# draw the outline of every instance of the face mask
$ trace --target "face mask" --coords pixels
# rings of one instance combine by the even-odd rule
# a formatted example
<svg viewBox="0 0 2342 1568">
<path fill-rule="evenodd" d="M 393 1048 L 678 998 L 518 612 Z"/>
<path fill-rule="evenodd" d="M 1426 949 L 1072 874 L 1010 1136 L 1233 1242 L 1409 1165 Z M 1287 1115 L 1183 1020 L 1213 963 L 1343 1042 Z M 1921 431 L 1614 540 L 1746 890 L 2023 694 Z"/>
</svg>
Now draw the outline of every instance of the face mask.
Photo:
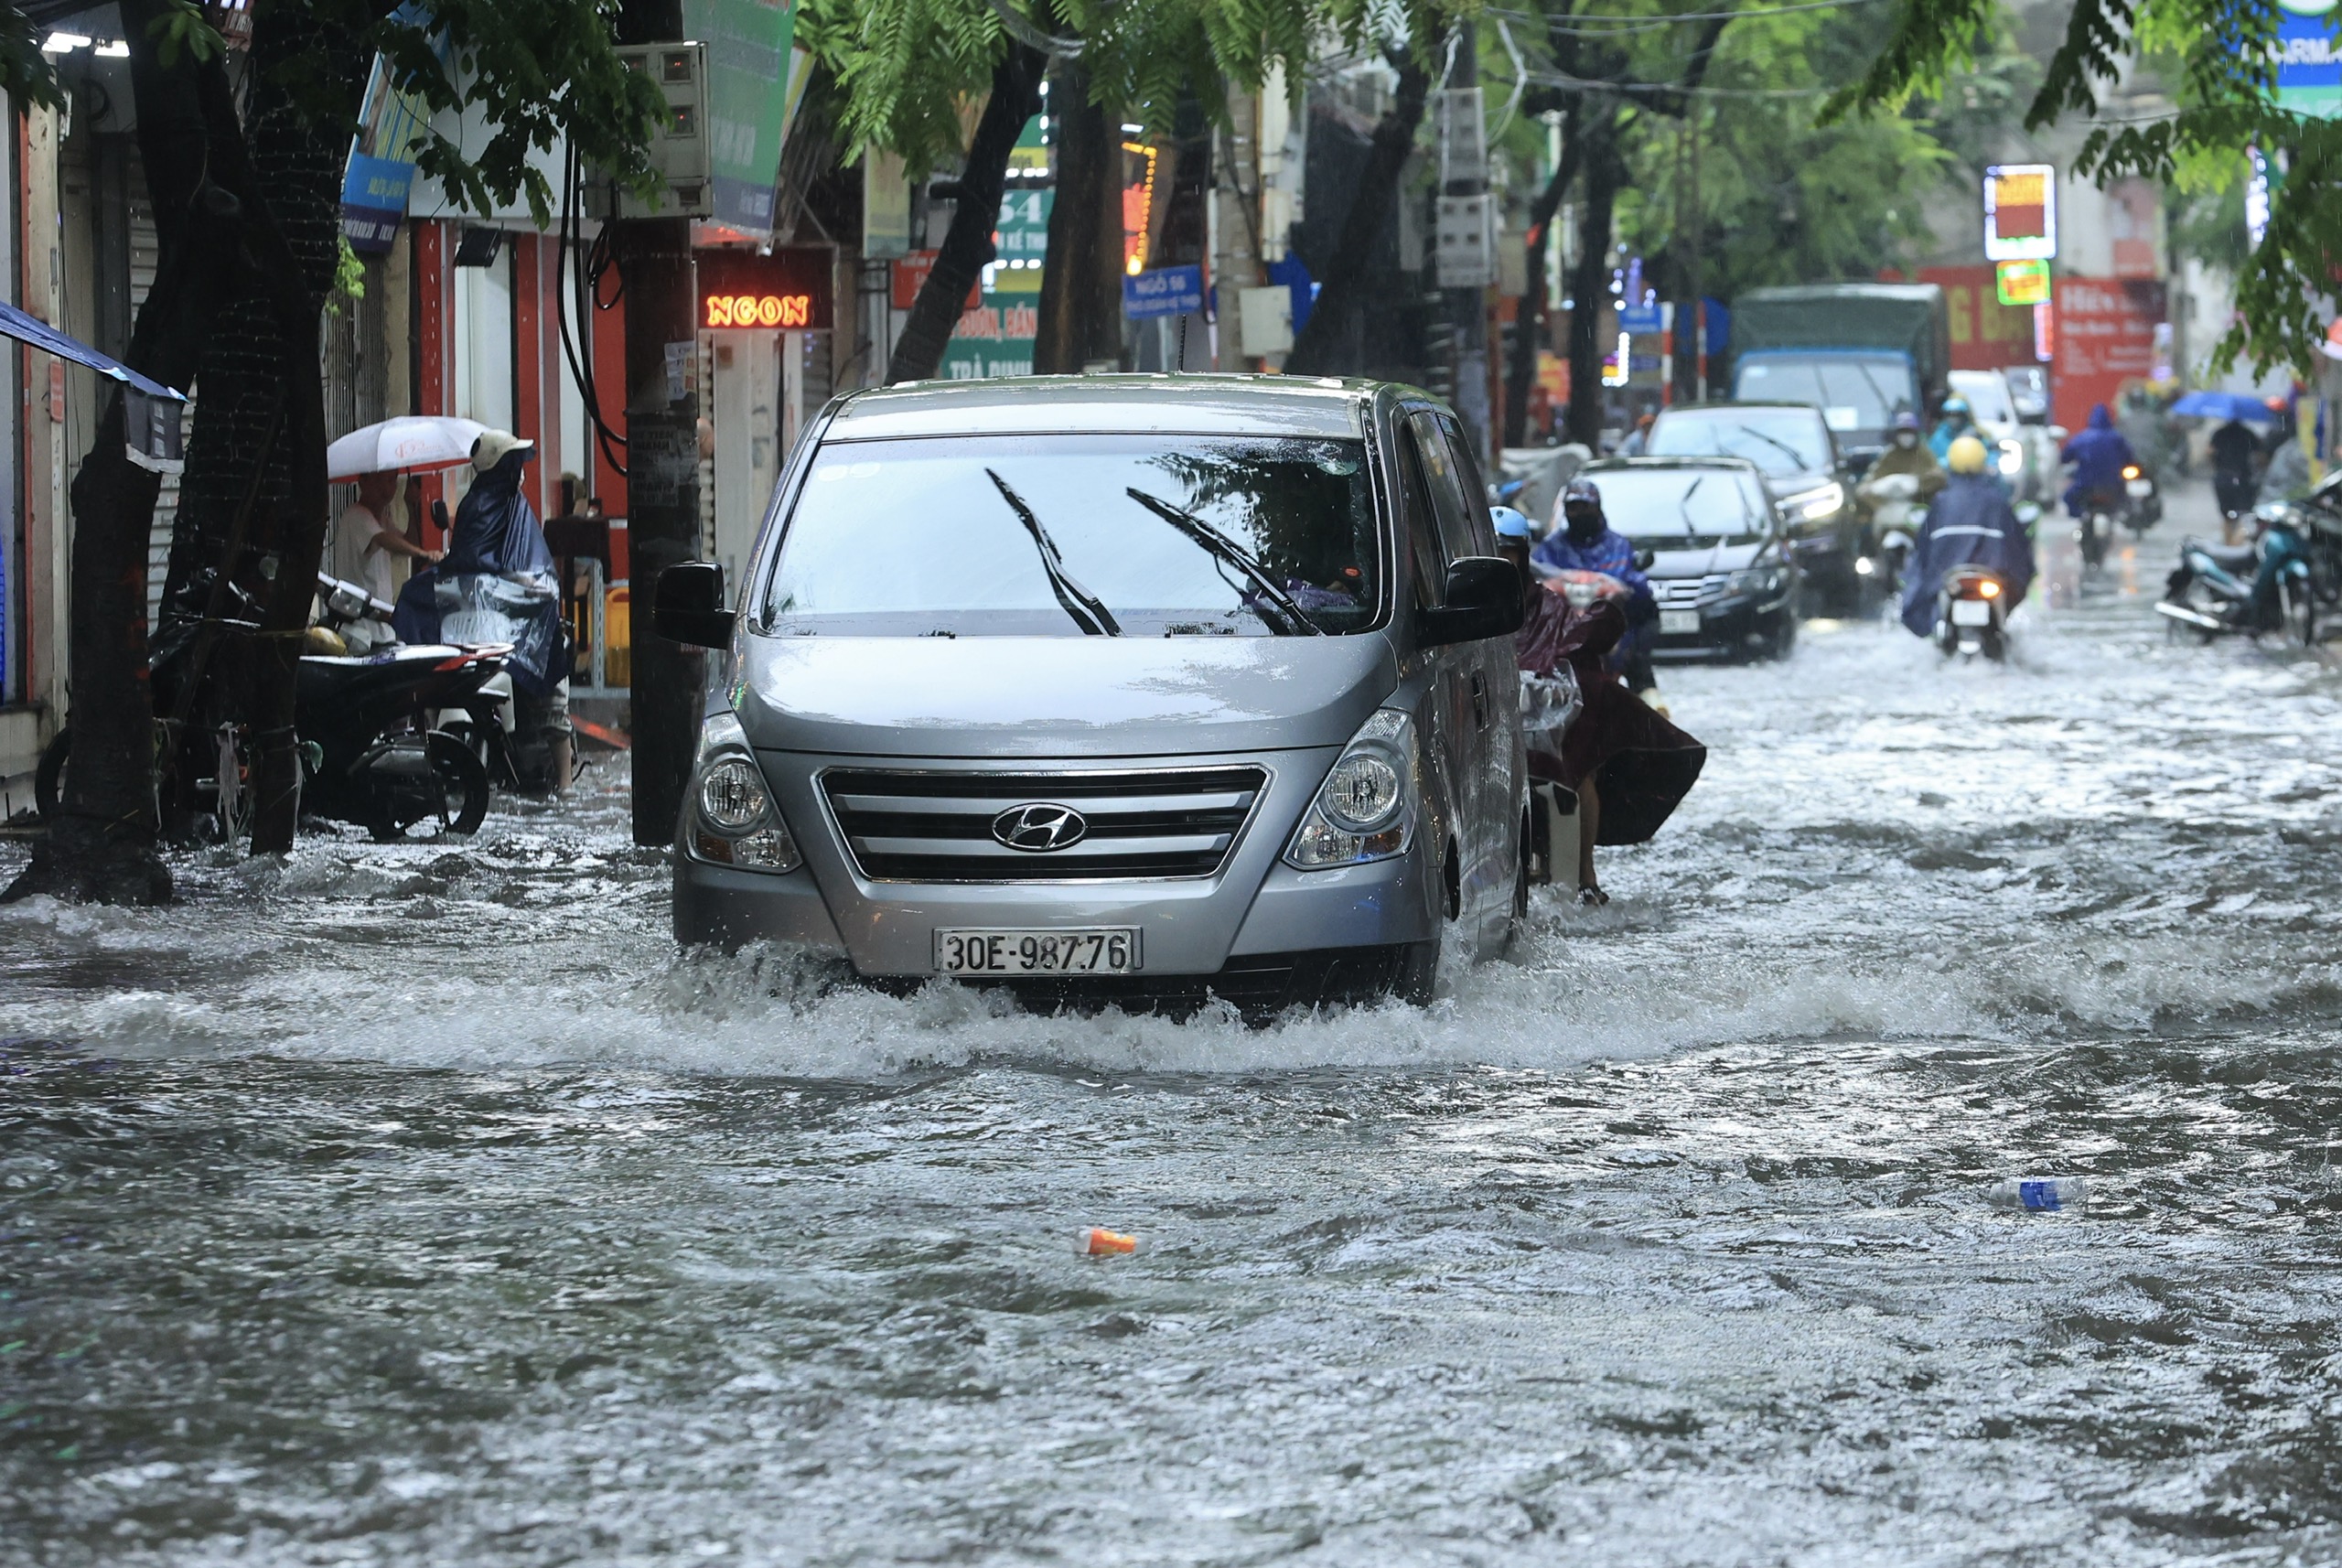
<svg viewBox="0 0 2342 1568">
<path fill-rule="evenodd" d="M 1588 543 L 1598 538 L 1604 530 L 1604 520 L 1598 511 L 1579 511 L 1572 510 L 1565 515 L 1567 534 L 1573 542 L 1581 544 Z"/>
<path fill-rule="evenodd" d="M 1901 431 L 1896 433 L 1894 438 L 1897 446 L 1907 450 L 1913 448 L 1917 444 L 1917 433 L 1907 431 Z"/>
</svg>

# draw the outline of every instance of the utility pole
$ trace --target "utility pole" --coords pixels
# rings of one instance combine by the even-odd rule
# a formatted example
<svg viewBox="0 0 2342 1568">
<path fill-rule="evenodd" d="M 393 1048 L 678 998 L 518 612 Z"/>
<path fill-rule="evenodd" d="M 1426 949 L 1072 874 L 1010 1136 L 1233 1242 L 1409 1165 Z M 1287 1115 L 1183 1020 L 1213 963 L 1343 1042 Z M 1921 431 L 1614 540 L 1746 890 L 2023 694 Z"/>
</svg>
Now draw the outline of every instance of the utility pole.
<svg viewBox="0 0 2342 1568">
<path fill-rule="evenodd" d="M 635 631 L 632 657 L 631 746 L 633 831 L 638 844 L 662 845 L 672 842 L 695 747 L 704 683 L 704 655 L 659 637 L 651 627 L 659 575 L 699 553 L 698 398 L 690 379 L 682 375 L 696 349 L 695 290 L 689 217 L 614 219 L 612 252 L 624 286 L 626 418 L 628 521 Z M 682 41 L 683 26 L 681 0 L 624 0 L 617 23 L 621 45 Z"/>
<path fill-rule="evenodd" d="M 1488 368 L 1488 290 L 1485 283 L 1446 289 L 1455 354 L 1453 403 L 1485 460 L 1492 459 L 1501 444 L 1500 433 L 1493 428 Z M 1455 30 L 1445 85 L 1451 94 L 1477 89 L 1479 78 L 1476 27 L 1464 21 Z M 1485 125 L 1475 123 L 1470 136 L 1478 153 L 1477 164 L 1464 179 L 1453 177 L 1461 170 L 1443 168 L 1443 192 L 1445 196 L 1485 198 L 1488 191 Z M 1453 113 L 1443 124 L 1443 133 L 1452 138 L 1457 128 Z M 1477 123 L 1481 112 L 1476 96 L 1469 100 L 1469 116 Z"/>
<path fill-rule="evenodd" d="M 1241 341 L 1241 293 L 1261 282 L 1255 238 L 1260 220 L 1258 209 L 1258 98 L 1241 88 L 1228 95 L 1229 129 L 1224 136 L 1215 133 L 1212 185 L 1214 252 L 1210 282 L 1216 297 L 1218 370 L 1244 371 L 1257 355 Z M 1253 188 L 1245 188 L 1248 174 Z"/>
</svg>

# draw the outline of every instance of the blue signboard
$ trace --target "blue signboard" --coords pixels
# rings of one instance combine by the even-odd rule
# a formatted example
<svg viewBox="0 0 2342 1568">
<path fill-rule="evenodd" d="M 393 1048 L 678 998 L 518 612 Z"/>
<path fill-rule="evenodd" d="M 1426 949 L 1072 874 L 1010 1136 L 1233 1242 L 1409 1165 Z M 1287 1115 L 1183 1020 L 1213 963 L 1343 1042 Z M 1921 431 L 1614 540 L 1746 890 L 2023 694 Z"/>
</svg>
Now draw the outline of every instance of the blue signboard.
<svg viewBox="0 0 2342 1568">
<path fill-rule="evenodd" d="M 1123 277 L 1123 313 L 1128 319 L 1140 320 L 1184 315 L 1202 311 L 1204 305 L 1201 265 L 1190 264 L 1145 271 Z"/>
<path fill-rule="evenodd" d="M 2283 0 L 2273 52 L 2278 102 L 2286 110 L 2315 117 L 2333 116 L 2342 112 L 2342 52 L 2337 51 L 2335 0 Z"/>
<path fill-rule="evenodd" d="M 1656 303 L 1641 306 L 1626 306 L 1619 309 L 1619 330 L 1632 336 L 1652 336 L 1663 331 L 1661 306 Z"/>
</svg>

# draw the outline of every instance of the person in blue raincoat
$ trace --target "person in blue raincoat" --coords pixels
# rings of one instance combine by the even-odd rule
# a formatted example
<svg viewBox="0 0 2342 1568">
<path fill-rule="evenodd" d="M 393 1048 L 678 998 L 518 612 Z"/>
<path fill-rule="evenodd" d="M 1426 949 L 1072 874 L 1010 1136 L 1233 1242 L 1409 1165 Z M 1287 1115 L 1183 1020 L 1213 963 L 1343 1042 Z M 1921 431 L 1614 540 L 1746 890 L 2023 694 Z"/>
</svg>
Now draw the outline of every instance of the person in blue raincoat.
<svg viewBox="0 0 2342 1568">
<path fill-rule="evenodd" d="M 1939 464 L 1948 462 L 1948 456 L 1951 444 L 1962 435 L 1976 435 L 1976 428 L 1965 398 L 1955 395 L 1947 399 L 1939 407 L 1938 422 L 1928 440 L 1928 448 Z"/>
<path fill-rule="evenodd" d="M 1542 577 L 1553 577 L 1571 571 L 1593 572 L 1614 579 L 1627 589 L 1623 608 L 1629 629 L 1614 652 L 1612 666 L 1638 695 L 1657 689 L 1648 650 L 1649 628 L 1657 621 L 1657 605 L 1647 576 L 1638 564 L 1633 542 L 1608 527 L 1599 488 L 1590 479 L 1575 478 L 1566 486 L 1560 501 L 1561 523 L 1532 553 L 1532 565 Z"/>
<path fill-rule="evenodd" d="M 2102 497 L 2101 504 L 2111 509 L 2124 491 L 2123 469 L 2138 461 L 2130 444 L 2116 429 L 2109 408 L 2103 403 L 2093 405 L 2085 430 L 2069 438 L 2061 452 L 2061 462 L 2075 467 L 2075 478 L 2062 497 L 2070 515 L 2079 520 L 2089 509 L 2092 496 Z"/>
<path fill-rule="evenodd" d="M 492 429 L 476 439 L 470 462 L 476 477 L 457 510 L 446 554 L 435 567 L 411 579 L 395 605 L 394 628 L 402 642 L 505 642 L 514 648 L 504 667 L 513 681 L 522 737 L 543 736 L 549 748 L 551 787 L 565 792 L 571 779 L 573 736 L 568 718 L 570 654 L 560 604 L 556 566 L 538 517 L 521 489 L 522 469 L 536 454 L 533 441 Z"/>
<path fill-rule="evenodd" d="M 2001 486 L 1987 471 L 1987 450 L 1982 441 L 1970 435 L 1954 442 L 1949 451 L 1950 478 L 1931 504 L 1908 564 L 1901 618 L 1907 629 L 1923 638 L 1933 635 L 1937 623 L 1938 600 L 1945 574 L 1955 565 L 1971 564 L 1984 567 L 2004 581 L 2009 607 L 2023 602 L 2036 572 L 2033 546 Z"/>
</svg>

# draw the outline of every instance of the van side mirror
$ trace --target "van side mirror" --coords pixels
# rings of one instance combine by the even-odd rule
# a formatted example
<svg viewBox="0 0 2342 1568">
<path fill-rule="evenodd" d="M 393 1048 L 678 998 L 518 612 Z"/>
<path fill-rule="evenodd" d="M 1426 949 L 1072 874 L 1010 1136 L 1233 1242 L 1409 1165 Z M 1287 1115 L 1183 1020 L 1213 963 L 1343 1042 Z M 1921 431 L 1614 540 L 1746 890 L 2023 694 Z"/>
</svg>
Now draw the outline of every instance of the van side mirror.
<svg viewBox="0 0 2342 1568">
<path fill-rule="evenodd" d="M 1417 641 L 1421 647 L 1433 647 L 1509 636 L 1520 628 L 1525 618 L 1524 584 L 1511 563 L 1499 557 L 1466 557 L 1454 562 L 1446 571 L 1445 606 L 1418 611 Z"/>
<path fill-rule="evenodd" d="M 658 577 L 654 596 L 653 626 L 658 635 L 679 644 L 720 650 L 730 645 L 734 617 L 724 607 L 724 573 L 721 564 L 706 562 L 684 562 L 666 568 Z"/>
</svg>

